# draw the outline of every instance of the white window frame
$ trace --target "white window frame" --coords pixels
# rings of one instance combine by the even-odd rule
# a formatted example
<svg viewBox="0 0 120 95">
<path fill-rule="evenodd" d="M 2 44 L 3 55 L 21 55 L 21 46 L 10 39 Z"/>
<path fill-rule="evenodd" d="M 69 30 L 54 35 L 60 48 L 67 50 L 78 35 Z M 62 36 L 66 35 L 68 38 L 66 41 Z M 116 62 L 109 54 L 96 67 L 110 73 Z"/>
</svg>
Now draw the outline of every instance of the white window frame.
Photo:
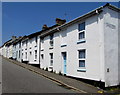
<svg viewBox="0 0 120 95">
<path fill-rule="evenodd" d="M 85 40 L 86 37 L 85 36 L 86 31 L 85 33 L 86 25 L 85 21 L 83 22 L 78 24 L 78 38 L 79 42 L 81 40 Z M 83 24 L 81 23 L 85 23 L 85 29 L 81 30 L 79 28 L 80 28 L 80 24 Z M 79 34 L 81 33 L 84 32 L 84 38 L 80 39 Z"/>
<path fill-rule="evenodd" d="M 81 69 L 86 69 L 86 49 L 82 49 L 78 50 L 78 68 Z M 80 51 L 85 51 L 85 57 L 84 58 L 80 58 Z M 85 61 L 85 66 L 84 67 L 80 67 L 80 61 Z"/>
<path fill-rule="evenodd" d="M 37 50 L 35 50 L 35 56 L 34 54 L 35 58 L 34 58 L 36 62 L 37 58 Z"/>
<path fill-rule="evenodd" d="M 53 53 L 48 54 L 50 55 L 50 67 L 53 67 Z M 52 56 L 51 57 L 51 55 L 52 55 Z"/>
<path fill-rule="evenodd" d="M 54 34 L 50 34 L 49 38 L 50 36 L 50 47 L 53 47 L 54 43 Z M 52 40 L 51 38 L 52 35 Z"/>
</svg>

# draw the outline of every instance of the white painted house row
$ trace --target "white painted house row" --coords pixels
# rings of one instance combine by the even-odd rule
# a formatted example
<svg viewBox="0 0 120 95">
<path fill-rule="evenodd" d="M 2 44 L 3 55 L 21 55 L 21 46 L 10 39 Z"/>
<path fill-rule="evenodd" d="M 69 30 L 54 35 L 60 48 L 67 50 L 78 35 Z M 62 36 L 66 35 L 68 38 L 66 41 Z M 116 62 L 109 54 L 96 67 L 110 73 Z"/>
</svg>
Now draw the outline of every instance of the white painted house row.
<svg viewBox="0 0 120 95">
<path fill-rule="evenodd" d="M 39 32 L 26 36 L 21 39 L 13 45 L 13 58 L 19 61 L 26 62 L 30 64 L 40 64 L 40 68 L 47 69 L 54 72 L 59 73 L 65 74 L 65 75 L 74 77 L 79 78 L 91 80 L 104 82 L 106 87 L 111 86 L 119 85 L 120 83 L 120 51 L 119 49 L 120 45 L 119 36 L 120 38 L 119 29 L 119 15 L 120 9 L 113 6 L 109 4 L 106 4 L 106 5 L 96 9 L 67 23 L 60 23 L 65 20 L 58 20 L 58 24 L 51 27 L 47 27 Z M 5 48 L 4 46 L 1 48 Z M 5 52 L 6 48 L 5 50 L 2 52 Z"/>
</svg>

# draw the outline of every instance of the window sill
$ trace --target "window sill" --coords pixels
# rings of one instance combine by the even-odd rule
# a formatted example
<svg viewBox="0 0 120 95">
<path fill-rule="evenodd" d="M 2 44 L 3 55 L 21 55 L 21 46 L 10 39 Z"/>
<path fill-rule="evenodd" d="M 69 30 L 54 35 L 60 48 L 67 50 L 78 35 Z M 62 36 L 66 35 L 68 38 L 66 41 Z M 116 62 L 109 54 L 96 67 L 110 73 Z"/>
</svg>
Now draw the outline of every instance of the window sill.
<svg viewBox="0 0 120 95">
<path fill-rule="evenodd" d="M 48 48 L 51 49 L 53 49 L 53 47 Z"/>
<path fill-rule="evenodd" d="M 44 51 L 44 49 L 40 50 L 43 51 Z"/>
<path fill-rule="evenodd" d="M 77 44 L 84 43 L 87 41 L 84 39 L 80 39 L 82 40 L 77 41 Z"/>
<path fill-rule="evenodd" d="M 49 66 L 49 69 L 53 69 L 53 66 Z"/>
<path fill-rule="evenodd" d="M 68 45 L 66 44 L 62 44 L 61 47 L 66 47 Z"/>
<path fill-rule="evenodd" d="M 82 69 L 77 69 L 78 72 L 86 72 L 86 69 L 84 69 L 80 68 Z"/>
</svg>

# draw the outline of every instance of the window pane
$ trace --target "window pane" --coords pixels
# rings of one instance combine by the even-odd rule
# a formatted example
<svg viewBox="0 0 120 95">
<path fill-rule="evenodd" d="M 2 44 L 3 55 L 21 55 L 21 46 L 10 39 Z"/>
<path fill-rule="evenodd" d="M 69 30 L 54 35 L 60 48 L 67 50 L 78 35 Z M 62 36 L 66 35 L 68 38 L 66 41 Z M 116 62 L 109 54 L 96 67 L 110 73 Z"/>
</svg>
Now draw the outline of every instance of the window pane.
<svg viewBox="0 0 120 95">
<path fill-rule="evenodd" d="M 81 39 L 85 38 L 85 32 L 81 32 L 80 34 L 79 32 L 79 39 Z"/>
<path fill-rule="evenodd" d="M 53 66 L 53 60 L 50 60 L 50 66 Z"/>
<path fill-rule="evenodd" d="M 53 59 L 53 53 L 50 53 L 50 59 Z"/>
<path fill-rule="evenodd" d="M 35 50 L 35 59 L 37 59 L 37 50 Z"/>
<path fill-rule="evenodd" d="M 35 37 L 35 41 L 37 44 L 37 37 Z"/>
<path fill-rule="evenodd" d="M 85 22 L 84 22 L 80 24 L 79 25 L 79 31 L 85 30 Z"/>
<path fill-rule="evenodd" d="M 79 67 L 85 67 L 85 60 L 79 60 Z"/>
<path fill-rule="evenodd" d="M 85 50 L 80 50 L 79 53 L 79 58 L 85 58 Z"/>
<path fill-rule="evenodd" d="M 42 54 L 41 53 L 41 58 L 44 59 L 44 55 Z"/>
<path fill-rule="evenodd" d="M 50 40 L 53 40 L 53 34 L 50 35 Z"/>
</svg>

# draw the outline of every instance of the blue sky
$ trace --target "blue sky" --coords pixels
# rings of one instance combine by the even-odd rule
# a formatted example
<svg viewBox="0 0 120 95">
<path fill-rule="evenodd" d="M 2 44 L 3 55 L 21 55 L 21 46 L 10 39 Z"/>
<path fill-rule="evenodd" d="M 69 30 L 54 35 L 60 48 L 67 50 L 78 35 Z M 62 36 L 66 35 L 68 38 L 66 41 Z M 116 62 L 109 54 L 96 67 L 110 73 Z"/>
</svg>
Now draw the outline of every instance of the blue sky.
<svg viewBox="0 0 120 95">
<path fill-rule="evenodd" d="M 15 2 L 5 2 L 3 3 L 2 4 L 2 43 L 3 43 L 10 39 L 12 35 L 17 36 L 21 36 L 28 35 L 32 33 L 37 32 L 41 30 L 43 24 L 48 24 L 46 25 L 51 26 L 55 24 L 55 19 L 57 18 L 66 19 L 67 21 L 67 22 L 71 20 L 75 19 L 75 18 L 87 13 L 88 12 L 94 9 L 104 5 L 107 3 L 105 2 L 94 3 L 92 2 L 84 2 L 86 3 L 80 2 L 74 2 L 76 3 L 70 2 L 50 2 Z M 119 6 L 118 5 L 117 1 L 115 4 L 115 2 L 110 4 L 117 6 Z"/>
</svg>

